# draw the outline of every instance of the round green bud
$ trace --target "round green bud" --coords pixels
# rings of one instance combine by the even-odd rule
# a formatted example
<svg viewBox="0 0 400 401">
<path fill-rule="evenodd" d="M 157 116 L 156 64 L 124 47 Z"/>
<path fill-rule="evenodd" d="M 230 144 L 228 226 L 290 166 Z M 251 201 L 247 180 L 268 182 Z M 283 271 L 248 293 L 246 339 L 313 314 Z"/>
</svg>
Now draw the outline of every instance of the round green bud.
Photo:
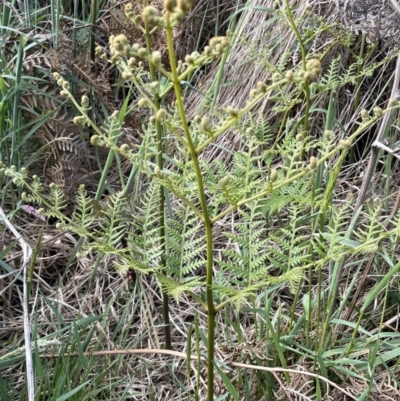
<svg viewBox="0 0 400 401">
<path fill-rule="evenodd" d="M 128 61 L 128 66 L 129 68 L 133 68 L 136 64 L 136 59 L 134 57 L 130 57 Z"/>
<path fill-rule="evenodd" d="M 394 98 L 391 98 L 388 103 L 389 108 L 390 107 L 394 107 L 398 104 L 398 100 Z"/>
<path fill-rule="evenodd" d="M 141 98 L 139 99 L 137 104 L 139 108 L 145 108 L 147 105 L 147 100 L 145 98 Z"/>
<path fill-rule="evenodd" d="M 159 51 L 155 51 L 152 53 L 151 60 L 155 65 L 159 65 L 161 64 L 162 56 L 161 52 Z"/>
<path fill-rule="evenodd" d="M 264 82 L 260 81 L 258 82 L 257 83 L 257 90 L 262 93 L 266 93 L 267 91 L 267 86 Z"/>
<path fill-rule="evenodd" d="M 77 125 L 84 125 L 86 120 L 84 116 L 77 116 L 73 118 L 73 122 Z"/>
<path fill-rule="evenodd" d="M 290 70 L 286 71 L 285 76 L 285 77 L 288 81 L 292 81 L 294 76 L 294 75 L 293 71 Z"/>
<path fill-rule="evenodd" d="M 112 45 L 115 49 L 117 51 L 121 51 L 123 50 L 125 46 L 129 44 L 127 38 L 124 34 L 120 34 L 116 36 L 115 36 L 112 41 Z"/>
<path fill-rule="evenodd" d="M 380 118 L 381 116 L 382 118 L 383 112 L 382 108 L 378 107 L 374 107 L 373 111 L 374 115 L 374 116 Z"/>
<path fill-rule="evenodd" d="M 230 180 L 230 178 L 228 175 L 224 177 L 220 180 L 219 185 L 223 188 L 225 188 L 228 184 Z"/>
<path fill-rule="evenodd" d="M 146 49 L 144 48 L 140 48 L 138 51 L 138 56 L 142 58 L 145 58 L 147 55 L 148 54 Z"/>
<path fill-rule="evenodd" d="M 153 6 L 148 6 L 144 8 L 142 12 L 142 18 L 144 22 L 150 25 L 154 25 L 155 21 L 155 19 L 159 17 L 158 12 L 158 10 Z"/>
<path fill-rule="evenodd" d="M 195 59 L 190 55 L 186 55 L 185 58 L 185 62 L 191 65 L 195 64 Z"/>
<path fill-rule="evenodd" d="M 177 6 L 177 1 L 175 0 L 165 0 L 164 3 L 164 9 L 169 12 L 173 13 L 175 10 Z"/>
<path fill-rule="evenodd" d="M 165 109 L 159 109 L 156 114 L 156 120 L 160 122 L 161 122 L 165 121 L 167 114 Z"/>
<path fill-rule="evenodd" d="M 122 144 L 120 147 L 120 151 L 123 155 L 124 154 L 128 153 L 130 149 L 129 147 L 130 146 L 126 144 Z"/>
<path fill-rule="evenodd" d="M 335 133 L 333 131 L 329 130 L 325 130 L 324 132 L 324 136 L 328 138 L 329 139 L 333 139 L 335 137 Z"/>
<path fill-rule="evenodd" d="M 229 116 L 233 118 L 237 117 L 239 112 L 239 111 L 231 106 L 227 106 L 229 107 L 226 107 L 226 111 Z"/>
<path fill-rule="evenodd" d="M 318 159 L 316 157 L 312 156 L 310 159 L 310 163 L 309 165 L 311 169 L 315 169 L 316 168 L 318 163 Z"/>
<path fill-rule="evenodd" d="M 60 96 L 64 98 L 69 98 L 70 96 L 69 92 L 64 90 L 61 90 L 60 92 Z"/>
<path fill-rule="evenodd" d="M 322 73 L 322 67 L 321 63 L 319 59 L 314 58 L 307 61 L 306 66 L 306 71 L 310 74 L 310 78 L 314 79 Z"/>
<path fill-rule="evenodd" d="M 368 121 L 370 118 L 369 114 L 367 110 L 363 109 L 360 114 L 361 114 L 361 117 L 363 121 Z"/>
<path fill-rule="evenodd" d="M 128 80 L 128 79 L 132 78 L 133 74 L 130 72 L 125 71 L 122 73 L 122 77 L 124 80 Z"/>
<path fill-rule="evenodd" d="M 204 116 L 201 120 L 200 126 L 202 130 L 206 131 L 210 131 L 211 129 L 210 123 L 208 117 Z"/>
<path fill-rule="evenodd" d="M 255 89 L 251 89 L 253 90 L 250 90 L 249 96 L 250 100 L 254 99 L 259 93 L 259 91 Z"/>
<path fill-rule="evenodd" d="M 90 104 L 89 101 L 89 97 L 87 95 L 83 95 L 81 99 L 81 103 L 82 107 L 87 108 L 88 108 Z"/>
<path fill-rule="evenodd" d="M 339 141 L 339 145 L 343 148 L 348 149 L 350 149 L 352 145 L 351 141 L 347 139 L 345 140 L 343 140 L 343 139 Z"/>
<path fill-rule="evenodd" d="M 281 78 L 281 74 L 276 72 L 276 74 L 275 72 L 272 76 L 272 81 L 274 82 L 278 82 Z"/>
<path fill-rule="evenodd" d="M 209 56 L 211 55 L 212 51 L 211 47 L 209 46 L 205 46 L 204 51 L 204 55 Z"/>
<path fill-rule="evenodd" d="M 194 0 L 178 0 L 178 7 L 183 13 L 187 13 L 189 11 L 193 4 Z"/>
</svg>

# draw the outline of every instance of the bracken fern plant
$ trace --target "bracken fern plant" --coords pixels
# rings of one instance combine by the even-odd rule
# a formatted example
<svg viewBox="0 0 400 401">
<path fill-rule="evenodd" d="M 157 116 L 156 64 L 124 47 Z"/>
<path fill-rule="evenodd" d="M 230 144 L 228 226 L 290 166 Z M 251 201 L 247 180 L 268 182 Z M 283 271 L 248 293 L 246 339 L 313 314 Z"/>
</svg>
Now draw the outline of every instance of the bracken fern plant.
<svg viewBox="0 0 400 401">
<path fill-rule="evenodd" d="M 202 115 L 188 116 L 182 85 L 198 70 L 214 63 L 230 48 L 229 31 L 227 37 L 214 37 L 202 52 L 194 52 L 181 61 L 176 61 L 173 42 L 174 28 L 182 21 L 192 4 L 190 0 L 166 0 L 162 14 L 152 6 L 146 6 L 138 17 L 132 4 L 125 5 L 125 15 L 144 33 L 146 47 L 130 43 L 123 34 L 110 38 L 110 49 L 96 48 L 96 56 L 118 67 L 123 83 L 138 98 L 130 109 L 128 96 L 120 110 L 113 113 L 100 127 L 89 118 L 90 102 L 86 95 L 79 102 L 72 96 L 69 83 L 58 73 L 53 74 L 63 97 L 74 104 L 81 114 L 73 119 L 77 125 L 89 125 L 93 128 L 92 145 L 106 148 L 128 160 L 134 169 L 147 178 L 139 200 L 132 202 L 129 196 L 130 182 L 100 202 L 88 194 L 83 185 L 79 185 L 74 210 L 70 210 L 61 188 L 54 184 L 45 189 L 38 176 L 29 178 L 26 170 L 1 165 L 1 173 L 11 177 L 15 184 L 27 188 L 22 200 L 38 205 L 40 216 L 58 217 L 58 228 L 71 231 L 84 239 L 80 255 L 90 251 L 114 258 L 116 268 L 124 275 L 129 271 L 156 276 L 163 292 L 166 348 L 171 348 L 168 307 L 171 297 L 178 301 L 186 293 L 207 313 L 207 400 L 214 400 L 214 382 L 216 326 L 216 315 L 230 304 L 239 310 L 246 301 L 255 304 L 256 296 L 272 286 L 287 286 L 295 299 L 288 331 L 294 326 L 294 309 L 303 287 L 309 285 L 309 291 L 304 297 L 308 333 L 314 330 L 321 335 L 321 344 L 330 339 L 325 330 L 329 325 L 330 315 L 322 311 L 331 311 L 336 294 L 333 289 L 328 294 L 320 287 L 316 298 L 310 287 L 315 276 L 329 263 L 335 267 L 348 255 L 373 253 L 383 239 L 399 234 L 399 226 L 383 233 L 377 221 L 378 205 L 374 205 L 366 216 L 365 226 L 350 232 L 348 228 L 349 216 L 345 209 L 332 208 L 332 193 L 340 170 L 355 139 L 384 115 L 399 107 L 397 100 L 391 100 L 386 111 L 376 107 L 371 115 L 363 110 L 361 124 L 347 139 L 337 140 L 333 131 L 327 130 L 318 137 L 310 135 L 308 127 L 311 100 L 321 93 L 333 91 L 350 80 L 351 71 L 338 78 L 337 60 L 333 60 L 327 74 L 319 79 L 323 72 L 320 59 L 302 49 L 302 61 L 297 69 L 284 71 L 273 68 L 268 82 L 260 82 L 249 92 L 247 104 L 243 107 L 210 105 Z M 302 125 L 288 118 L 285 122 L 285 136 L 277 138 L 267 121 L 257 110 L 257 104 L 266 97 L 278 111 L 288 116 L 301 98 L 306 102 L 306 115 Z M 141 130 L 139 144 L 119 143 L 124 117 L 137 107 L 150 117 Z M 221 149 L 227 153 L 210 161 L 202 157 L 205 151 L 216 144 L 221 135 L 240 136 L 245 145 L 240 149 Z M 164 30 L 168 57 L 153 48 L 152 37 L 158 30 Z M 217 240 L 224 243 L 221 251 L 216 252 Z M 279 354 L 281 364 L 286 367 L 285 355 Z M 288 23 L 294 23 L 288 7 Z M 225 228 L 228 219 L 233 219 L 229 229 Z M 354 231 L 358 240 L 349 240 Z M 329 176 L 323 175 L 329 165 Z"/>
</svg>

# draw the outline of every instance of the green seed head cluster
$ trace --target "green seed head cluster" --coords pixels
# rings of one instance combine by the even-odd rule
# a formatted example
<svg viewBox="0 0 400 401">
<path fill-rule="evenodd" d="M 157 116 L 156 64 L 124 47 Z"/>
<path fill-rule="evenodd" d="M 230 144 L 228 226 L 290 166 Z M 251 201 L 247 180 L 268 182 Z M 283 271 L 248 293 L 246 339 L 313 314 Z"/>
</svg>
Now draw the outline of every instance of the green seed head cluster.
<svg viewBox="0 0 400 401">
<path fill-rule="evenodd" d="M 393 98 L 392 97 L 389 101 L 388 106 L 390 107 L 394 107 L 398 105 L 399 103 L 397 99 Z"/>
</svg>

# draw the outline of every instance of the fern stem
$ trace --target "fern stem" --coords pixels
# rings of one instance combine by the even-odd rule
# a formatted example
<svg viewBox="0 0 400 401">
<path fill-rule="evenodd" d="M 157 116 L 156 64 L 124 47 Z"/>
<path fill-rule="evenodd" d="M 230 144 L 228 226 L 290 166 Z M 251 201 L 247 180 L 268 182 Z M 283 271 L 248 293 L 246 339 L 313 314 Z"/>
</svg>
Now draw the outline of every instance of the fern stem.
<svg viewBox="0 0 400 401">
<path fill-rule="evenodd" d="M 306 70 L 306 50 L 302 38 L 298 29 L 295 23 L 291 10 L 290 5 L 288 0 L 285 0 L 287 10 L 287 14 L 289 19 L 290 24 L 295 34 L 300 46 L 302 58 L 302 66 L 303 70 Z M 305 95 L 306 101 L 306 106 L 304 118 L 303 117 L 304 124 L 305 140 L 308 136 L 309 122 L 309 117 L 311 104 L 310 91 L 308 82 L 306 81 L 304 84 L 303 90 Z M 301 151 L 301 160 L 304 160 L 305 152 L 304 146 Z"/>
<path fill-rule="evenodd" d="M 165 229 L 165 207 L 164 188 L 161 184 L 159 187 L 159 233 L 162 252 L 160 258 L 160 262 L 163 269 L 166 269 L 166 260 L 165 256 L 166 254 Z M 163 315 L 165 339 L 165 348 L 170 350 L 172 349 L 169 313 L 169 298 L 167 293 L 163 290 L 162 294 L 163 302 Z M 157 152 L 157 165 L 161 172 L 163 169 L 163 137 L 162 139 L 163 128 L 160 121 L 156 120 L 156 130 Z M 152 51 L 152 44 L 148 25 L 145 23 L 145 35 L 148 54 L 150 55 Z M 150 76 L 153 83 L 157 81 L 156 71 L 153 64 L 149 63 Z M 160 109 L 160 99 L 157 93 L 154 96 L 154 103 L 157 111 Z"/>
<path fill-rule="evenodd" d="M 197 152 L 191 137 L 184 108 L 181 92 L 180 83 L 177 71 L 173 44 L 172 27 L 170 21 L 170 15 L 168 11 L 166 16 L 167 24 L 166 31 L 169 57 L 174 88 L 176 96 L 176 101 L 180 116 L 185 137 L 188 145 L 194 168 L 198 185 L 199 198 L 203 215 L 203 223 L 205 228 L 206 242 L 206 293 L 208 325 L 208 338 L 207 369 L 207 377 L 208 381 L 207 398 L 208 401 L 213 401 L 214 385 L 214 347 L 215 325 L 215 311 L 212 288 L 213 280 L 213 252 L 212 223 L 209 215 L 204 188 L 203 179 L 201 171 Z"/>
</svg>

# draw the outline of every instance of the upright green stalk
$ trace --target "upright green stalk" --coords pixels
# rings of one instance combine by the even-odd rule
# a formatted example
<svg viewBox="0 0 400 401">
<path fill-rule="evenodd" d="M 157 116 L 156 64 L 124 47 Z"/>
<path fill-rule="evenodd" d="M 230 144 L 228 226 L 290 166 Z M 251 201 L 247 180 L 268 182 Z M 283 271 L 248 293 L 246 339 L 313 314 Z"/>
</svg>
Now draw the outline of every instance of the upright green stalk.
<svg viewBox="0 0 400 401">
<path fill-rule="evenodd" d="M 166 261 L 165 257 L 166 253 L 165 230 L 165 210 L 164 187 L 160 185 L 159 196 L 159 232 L 162 251 L 161 258 L 161 265 L 164 269 L 166 266 Z M 170 324 L 169 317 L 169 296 L 164 292 L 162 293 L 163 301 L 163 314 L 165 338 L 165 349 L 172 349 Z M 156 127 L 157 149 L 157 166 L 161 171 L 163 168 L 163 146 L 162 139 L 163 127 L 160 121 L 156 120 Z M 149 56 L 152 52 L 151 39 L 148 24 L 145 24 L 145 28 L 146 44 Z M 154 65 L 149 63 L 150 74 L 152 82 L 156 82 L 157 80 Z M 160 109 L 160 99 L 157 92 L 154 96 L 154 103 L 157 111 Z"/>
<path fill-rule="evenodd" d="M 302 66 L 303 70 L 306 70 L 306 50 L 300 34 L 295 23 L 291 10 L 290 5 L 288 0 L 285 0 L 289 21 L 299 43 L 300 48 L 302 57 Z M 303 123 L 305 138 L 307 137 L 309 127 L 308 127 L 311 104 L 309 85 L 307 81 L 304 82 L 303 90 L 305 95 L 306 105 Z M 301 152 L 301 160 L 304 160 L 304 147 Z"/>
<path fill-rule="evenodd" d="M 172 30 L 170 19 L 170 14 L 167 10 L 167 28 L 166 26 L 168 48 L 171 71 L 174 88 L 176 96 L 176 101 L 180 116 L 184 133 L 192 160 L 198 185 L 199 198 L 203 216 L 203 223 L 205 228 L 206 240 L 206 286 L 208 329 L 207 377 L 208 384 L 207 401 L 213 401 L 214 377 L 214 346 L 215 324 L 215 308 L 213 298 L 212 286 L 213 282 L 212 270 L 213 262 L 213 255 L 212 222 L 209 216 L 201 171 L 197 152 L 190 133 L 183 104 L 179 79 L 176 66 L 176 62 L 174 52 Z"/>
</svg>

